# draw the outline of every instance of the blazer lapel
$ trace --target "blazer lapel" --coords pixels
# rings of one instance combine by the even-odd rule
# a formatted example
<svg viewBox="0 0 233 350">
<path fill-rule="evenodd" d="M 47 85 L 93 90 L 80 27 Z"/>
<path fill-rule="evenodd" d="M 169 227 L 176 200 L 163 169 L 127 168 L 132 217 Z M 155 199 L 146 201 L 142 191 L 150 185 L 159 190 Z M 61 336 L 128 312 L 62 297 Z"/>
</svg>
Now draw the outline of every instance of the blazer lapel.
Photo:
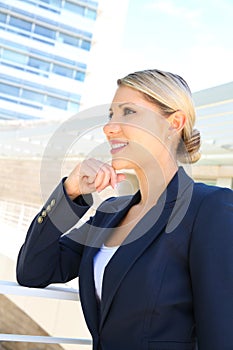
<svg viewBox="0 0 233 350">
<path fill-rule="evenodd" d="M 99 307 L 98 302 L 96 297 L 94 280 L 93 275 L 94 275 L 93 270 L 93 264 L 91 260 L 98 250 L 98 248 L 86 247 L 85 249 L 85 253 L 89 257 L 84 259 L 80 267 L 79 276 L 79 285 L 80 299 L 88 328 L 90 329 L 92 334 L 94 334 L 98 331 L 99 319 Z"/>
</svg>

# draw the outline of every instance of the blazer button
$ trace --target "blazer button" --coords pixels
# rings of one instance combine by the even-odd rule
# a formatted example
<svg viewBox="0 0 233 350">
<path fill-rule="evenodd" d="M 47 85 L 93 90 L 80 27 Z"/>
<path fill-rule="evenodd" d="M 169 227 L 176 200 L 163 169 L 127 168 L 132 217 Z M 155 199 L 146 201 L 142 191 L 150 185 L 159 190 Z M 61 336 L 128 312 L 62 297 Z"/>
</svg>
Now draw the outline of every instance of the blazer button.
<svg viewBox="0 0 233 350">
<path fill-rule="evenodd" d="M 47 213 L 51 211 L 51 205 L 48 205 L 46 209 Z"/>
<path fill-rule="evenodd" d="M 56 202 L 56 200 L 54 199 L 52 199 L 50 204 L 52 208 L 53 206 L 54 208 L 54 206 Z"/>
<path fill-rule="evenodd" d="M 43 217 L 41 216 L 39 216 L 37 220 L 37 221 L 40 225 L 43 221 Z"/>
<path fill-rule="evenodd" d="M 41 214 L 42 217 L 46 217 L 47 215 L 47 211 L 45 210 L 43 210 Z"/>
</svg>

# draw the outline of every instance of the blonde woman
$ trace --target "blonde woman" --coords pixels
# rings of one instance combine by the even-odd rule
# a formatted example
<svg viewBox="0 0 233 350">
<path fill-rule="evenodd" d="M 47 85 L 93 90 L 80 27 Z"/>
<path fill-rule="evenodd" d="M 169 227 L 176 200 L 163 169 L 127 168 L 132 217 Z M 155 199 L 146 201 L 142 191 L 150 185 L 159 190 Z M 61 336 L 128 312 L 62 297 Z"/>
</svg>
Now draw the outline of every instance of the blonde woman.
<svg viewBox="0 0 233 350">
<path fill-rule="evenodd" d="M 93 338 L 93 349 L 98 350 L 201 350 L 233 350 L 233 194 L 231 190 L 194 183 L 179 163 L 195 162 L 199 159 L 200 135 L 194 127 L 195 111 L 190 90 L 186 82 L 178 75 L 158 70 L 146 70 L 133 73 L 118 80 L 118 86 L 110 108 L 109 120 L 104 127 L 104 132 L 111 147 L 112 163 L 107 165 L 96 159 L 88 159 L 77 165 L 70 175 L 60 183 L 31 225 L 18 257 L 17 277 L 20 284 L 33 287 L 44 287 L 51 283 L 66 282 L 79 276 L 80 297 L 86 321 Z M 92 205 L 92 194 L 125 180 L 124 169 L 134 170 L 138 180 L 139 190 L 133 195 L 110 198 L 102 203 L 88 222 L 64 235 Z M 42 215 L 52 200 L 54 205 L 47 215 Z"/>
</svg>

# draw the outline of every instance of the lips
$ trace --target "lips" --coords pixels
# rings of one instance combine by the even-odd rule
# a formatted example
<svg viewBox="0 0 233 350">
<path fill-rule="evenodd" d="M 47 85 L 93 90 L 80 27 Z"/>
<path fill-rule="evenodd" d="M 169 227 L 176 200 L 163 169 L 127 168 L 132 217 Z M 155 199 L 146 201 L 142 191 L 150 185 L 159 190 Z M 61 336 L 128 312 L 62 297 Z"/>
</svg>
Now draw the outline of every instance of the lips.
<svg viewBox="0 0 233 350">
<path fill-rule="evenodd" d="M 111 140 L 110 142 L 111 148 L 111 152 L 112 154 L 116 153 L 120 151 L 128 145 L 128 142 L 116 140 Z"/>
</svg>

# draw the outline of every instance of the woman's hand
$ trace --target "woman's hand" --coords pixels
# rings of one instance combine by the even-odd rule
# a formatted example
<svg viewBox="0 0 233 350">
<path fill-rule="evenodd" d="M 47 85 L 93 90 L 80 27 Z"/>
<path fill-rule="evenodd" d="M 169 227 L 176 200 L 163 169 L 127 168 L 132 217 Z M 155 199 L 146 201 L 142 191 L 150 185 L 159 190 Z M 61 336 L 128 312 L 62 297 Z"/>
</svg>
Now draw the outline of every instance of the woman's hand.
<svg viewBox="0 0 233 350">
<path fill-rule="evenodd" d="M 103 190 L 108 186 L 112 186 L 113 190 L 115 188 L 116 184 L 122 181 L 126 178 L 124 174 L 117 174 L 113 167 L 96 159 L 92 158 L 85 160 L 77 165 L 70 174 L 64 183 L 65 188 L 68 195 L 72 200 L 82 194 L 88 194 L 96 191 L 99 192 Z"/>
</svg>

